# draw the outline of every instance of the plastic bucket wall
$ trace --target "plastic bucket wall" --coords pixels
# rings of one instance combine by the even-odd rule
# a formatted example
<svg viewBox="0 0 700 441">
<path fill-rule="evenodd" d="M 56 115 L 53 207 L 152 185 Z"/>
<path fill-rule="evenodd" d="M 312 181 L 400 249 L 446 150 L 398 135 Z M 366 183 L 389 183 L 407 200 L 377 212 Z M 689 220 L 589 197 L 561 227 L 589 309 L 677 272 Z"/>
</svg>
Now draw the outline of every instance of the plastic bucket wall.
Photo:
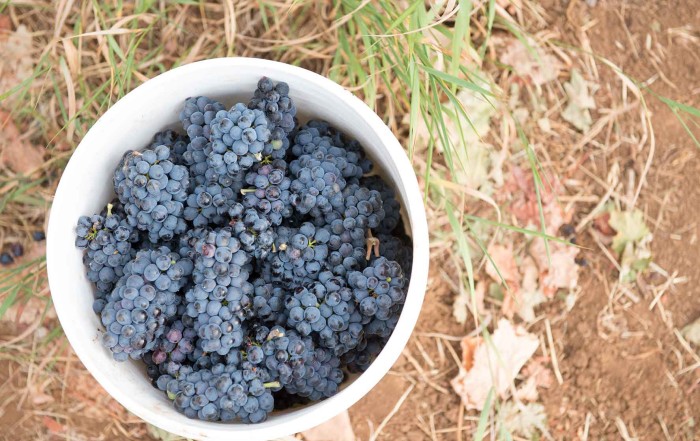
<svg viewBox="0 0 700 441">
<path fill-rule="evenodd" d="M 198 439 L 267 440 L 305 430 L 333 417 L 348 408 L 371 390 L 389 370 L 405 346 L 417 320 L 426 288 L 429 258 L 428 234 L 424 206 L 413 169 L 401 146 L 388 128 L 375 113 L 356 97 L 332 81 L 304 69 L 266 60 L 246 58 L 223 58 L 192 63 L 155 77 L 129 93 L 104 114 L 85 136 L 67 165 L 56 192 L 48 227 L 47 262 L 52 298 L 64 331 L 80 360 L 106 391 L 130 411 L 150 423 L 181 436 Z M 177 412 L 164 394 L 152 387 L 141 362 L 116 363 L 100 341 L 102 326 L 98 316 L 92 312 L 93 287 L 86 277 L 82 261 L 82 251 L 74 248 L 75 226 L 79 216 L 99 212 L 113 196 L 112 173 L 124 152 L 131 149 L 139 149 L 148 144 L 155 133 L 169 127 L 177 127 L 178 114 L 186 97 L 204 95 L 219 99 L 228 107 L 238 101 L 247 102 L 261 76 L 289 83 L 292 97 L 303 116 L 322 118 L 359 141 L 399 192 L 413 243 L 413 267 L 406 303 L 394 333 L 381 353 L 368 370 L 342 386 L 342 390 L 331 398 L 291 411 L 272 414 L 264 423 L 253 425 L 213 423 L 190 419 Z"/>
</svg>

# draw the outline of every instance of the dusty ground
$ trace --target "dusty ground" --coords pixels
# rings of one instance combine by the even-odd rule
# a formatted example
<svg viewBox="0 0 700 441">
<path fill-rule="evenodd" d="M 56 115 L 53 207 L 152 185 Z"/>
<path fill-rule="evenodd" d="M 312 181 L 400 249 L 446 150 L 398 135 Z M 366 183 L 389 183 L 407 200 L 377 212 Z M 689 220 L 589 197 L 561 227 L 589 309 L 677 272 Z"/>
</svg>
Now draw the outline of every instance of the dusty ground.
<svg viewBox="0 0 700 441">
<path fill-rule="evenodd" d="M 653 222 L 654 241 L 652 247 L 655 262 L 668 272 L 687 277 L 690 282 L 669 290 L 660 300 L 665 312 L 649 308 L 654 294 L 644 289 L 645 283 L 660 284 L 660 274 L 635 286 L 640 301 L 627 309 L 612 302 L 609 295 L 616 271 L 587 234 L 579 235 L 578 242 L 583 246 L 588 268 L 582 271 L 582 294 L 572 311 L 564 315 L 560 304 L 542 308 L 550 318 L 563 384 L 555 384 L 542 396 L 547 412 L 551 436 L 555 439 L 620 439 L 623 433 L 640 440 L 691 440 L 700 438 L 697 422 L 700 418 L 700 373 L 696 370 L 678 374 L 682 368 L 697 362 L 697 356 L 682 347 L 670 326 L 682 327 L 700 315 L 700 252 L 697 247 L 700 189 L 697 180 L 700 164 L 695 146 L 666 105 L 653 99 L 649 102 L 657 148 L 638 205 Z M 543 1 L 549 18 L 547 28 L 558 30 L 567 44 L 581 45 L 576 33 L 584 25 L 594 53 L 611 60 L 631 76 L 642 82 L 655 75 L 654 91 L 697 106 L 700 100 L 697 78 L 700 68 L 697 52 L 667 37 L 669 29 L 700 25 L 700 13 L 690 2 L 642 1 L 638 2 L 602 1 L 592 9 L 583 2 Z M 407 360 L 410 353 L 429 378 L 432 369 L 434 385 L 417 383 L 399 410 L 379 434 L 379 440 L 470 439 L 469 434 L 459 435 L 459 402 L 449 389 L 449 381 L 457 372 L 449 354 L 444 364 L 437 361 L 434 338 L 420 336 L 423 331 L 462 335 L 474 327 L 461 327 L 450 320 L 449 293 L 445 293 L 438 277 L 433 276 L 416 332 L 406 355 L 394 367 L 395 373 L 350 410 L 356 432 L 364 440 L 378 426 L 412 383 L 404 378 L 420 379 L 415 364 Z M 613 161 L 629 154 L 623 165 L 641 174 L 649 151 L 641 155 L 624 146 L 594 160 L 603 182 Z M 663 81 L 644 50 L 647 35 L 664 50 Z M 602 88 L 618 89 L 620 80 L 609 70 L 600 71 Z M 437 368 L 433 369 L 420 354 L 419 343 L 426 347 Z M 572 223 L 584 218 L 593 205 L 580 207 Z M 639 124 L 637 115 L 620 120 L 619 124 Z M 465 420 L 463 428 L 472 432 L 474 423 Z M 595 193 L 602 196 L 606 189 L 599 185 Z M 451 343 L 458 352 L 458 343 Z M 576 154 L 586 154 L 586 148 Z M 413 372 L 402 377 L 401 372 Z"/>
<path fill-rule="evenodd" d="M 660 267 L 688 278 L 689 282 L 665 293 L 661 303 L 666 313 L 649 306 L 653 295 L 638 284 L 636 292 L 643 300 L 629 309 L 616 312 L 621 334 L 605 337 L 606 331 L 597 318 L 607 305 L 609 288 L 592 278 L 584 282 L 582 300 L 553 331 L 556 339 L 561 344 L 562 367 L 565 383 L 545 396 L 554 437 L 567 438 L 581 430 L 589 419 L 589 435 L 594 439 L 616 439 L 619 435 L 618 419 L 625 422 L 630 433 L 644 439 L 696 439 L 700 435 L 695 425 L 700 415 L 699 377 L 697 371 L 678 375 L 683 359 L 692 365 L 693 357 L 680 346 L 669 324 L 682 327 L 700 314 L 700 298 L 697 238 L 698 228 L 696 220 L 700 214 L 700 190 L 696 182 L 700 166 L 695 147 L 666 106 L 658 101 L 650 101 L 657 151 L 639 202 L 650 219 L 656 219 L 653 230 L 655 236 L 652 247 L 656 262 Z M 655 89 L 661 94 L 680 97 L 696 106 L 700 100 L 697 93 L 698 56 L 679 44 L 668 44 L 663 31 L 700 23 L 698 11 L 687 2 L 631 2 L 622 7 L 622 2 L 601 2 L 598 8 L 575 7 L 570 16 L 580 23 L 598 21 L 589 33 L 593 50 L 612 61 L 634 77 L 644 81 L 658 73 L 643 50 L 647 35 L 664 47 L 666 57 L 661 70 L 667 81 L 655 80 Z M 646 157 L 632 157 L 629 166 L 641 172 Z M 551 15 L 561 17 L 566 14 L 564 6 L 552 4 Z M 571 30 L 571 22 L 560 20 L 556 26 Z M 609 81 L 616 80 L 611 72 L 602 75 Z M 611 269 L 602 264 L 598 270 L 605 274 Z M 639 56 L 630 48 L 633 43 Z"/>
</svg>

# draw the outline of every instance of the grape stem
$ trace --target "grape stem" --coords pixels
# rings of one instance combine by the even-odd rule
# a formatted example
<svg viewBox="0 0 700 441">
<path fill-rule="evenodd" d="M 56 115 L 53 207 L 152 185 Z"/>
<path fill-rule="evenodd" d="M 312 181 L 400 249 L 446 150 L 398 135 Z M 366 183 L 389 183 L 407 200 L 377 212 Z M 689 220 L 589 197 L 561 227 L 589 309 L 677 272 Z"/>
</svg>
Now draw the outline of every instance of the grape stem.
<svg viewBox="0 0 700 441">
<path fill-rule="evenodd" d="M 277 388 L 281 386 L 280 382 L 278 381 L 275 381 L 271 382 L 263 383 L 263 386 L 266 388 Z"/>
<path fill-rule="evenodd" d="M 380 245 L 379 239 L 375 238 L 372 233 L 370 228 L 368 231 L 366 242 L 367 251 L 366 252 L 366 260 L 370 260 L 371 255 L 374 250 L 375 257 L 380 257 L 379 247 Z"/>
</svg>

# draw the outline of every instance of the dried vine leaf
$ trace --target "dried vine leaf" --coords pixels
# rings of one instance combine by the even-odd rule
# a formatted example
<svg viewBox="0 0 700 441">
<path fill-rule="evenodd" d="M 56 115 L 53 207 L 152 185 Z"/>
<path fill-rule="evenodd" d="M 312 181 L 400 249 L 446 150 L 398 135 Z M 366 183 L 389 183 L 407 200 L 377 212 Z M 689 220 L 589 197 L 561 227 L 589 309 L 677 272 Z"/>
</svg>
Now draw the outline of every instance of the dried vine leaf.
<svg viewBox="0 0 700 441">
<path fill-rule="evenodd" d="M 490 392 L 493 388 L 499 396 L 506 397 L 518 373 L 539 347 L 539 339 L 534 335 L 529 333 L 521 326 L 514 327 L 507 319 L 501 319 L 494 333 L 487 341 L 481 338 L 465 338 L 462 343 L 463 357 L 460 373 L 451 382 L 452 387 L 459 396 L 467 409 L 482 409 Z"/>
</svg>

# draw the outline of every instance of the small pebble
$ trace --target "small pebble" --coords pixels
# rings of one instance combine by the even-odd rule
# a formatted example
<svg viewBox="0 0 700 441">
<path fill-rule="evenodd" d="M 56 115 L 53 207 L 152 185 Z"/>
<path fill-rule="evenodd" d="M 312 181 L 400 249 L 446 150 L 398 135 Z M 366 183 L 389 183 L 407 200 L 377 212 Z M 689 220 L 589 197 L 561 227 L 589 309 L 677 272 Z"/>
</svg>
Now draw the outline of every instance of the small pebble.
<svg viewBox="0 0 700 441">
<path fill-rule="evenodd" d="M 0 256 L 0 262 L 3 266 L 7 266 L 12 264 L 14 261 L 13 257 L 8 253 L 7 252 L 3 252 Z"/>
<path fill-rule="evenodd" d="M 35 231 L 32 236 L 34 241 L 41 241 L 45 240 L 45 234 L 44 232 L 39 230 L 40 231 Z"/>
<path fill-rule="evenodd" d="M 24 250 L 22 245 L 19 243 L 14 243 L 16 244 L 12 244 L 10 248 L 11 252 L 14 257 L 20 257 L 24 254 Z"/>
</svg>

